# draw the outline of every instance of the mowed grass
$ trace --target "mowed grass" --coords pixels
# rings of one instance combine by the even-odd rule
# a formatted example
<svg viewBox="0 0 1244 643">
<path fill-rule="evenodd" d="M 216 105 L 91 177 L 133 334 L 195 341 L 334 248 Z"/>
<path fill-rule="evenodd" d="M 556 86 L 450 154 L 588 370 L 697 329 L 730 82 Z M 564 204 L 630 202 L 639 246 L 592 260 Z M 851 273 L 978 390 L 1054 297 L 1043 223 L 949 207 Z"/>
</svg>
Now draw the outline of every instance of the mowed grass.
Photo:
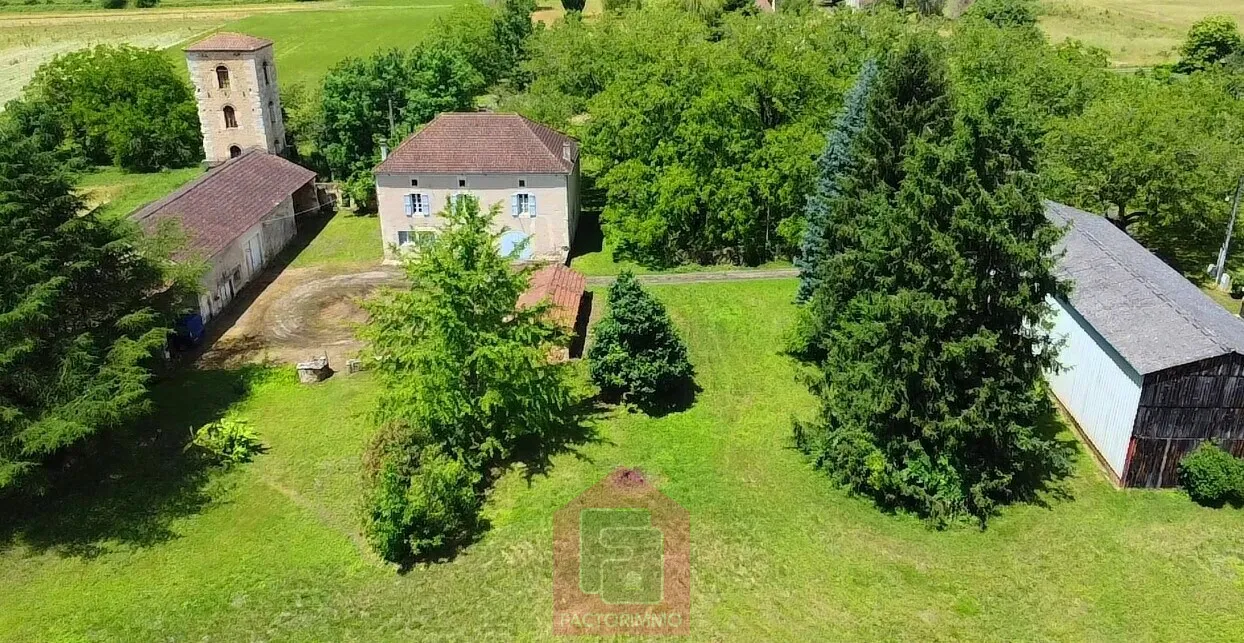
<svg viewBox="0 0 1244 643">
<path fill-rule="evenodd" d="M 378 216 L 357 215 L 347 210 L 339 210 L 333 214 L 307 246 L 290 263 L 291 268 L 379 263 L 383 257 Z"/>
<path fill-rule="evenodd" d="M 165 442 L 220 413 L 233 412 L 252 421 L 269 451 L 228 473 L 187 474 L 158 440 L 135 449 L 155 463 L 150 470 L 122 468 L 67 499 L 46 502 L 42 519 L 23 518 L 0 530 L 0 640 L 526 640 L 551 638 L 551 518 L 554 511 L 618 466 L 638 466 L 690 512 L 692 524 L 692 632 L 695 639 L 740 640 L 908 639 L 1207 640 L 1236 638 L 1244 624 L 1244 511 L 1201 509 L 1176 492 L 1117 491 L 1082 457 L 1065 499 L 1009 509 L 985 530 L 933 531 L 913 518 L 889 516 L 835 488 L 788 446 L 790 417 L 811 413 L 814 404 L 776 348 L 792 314 L 793 280 L 654 287 L 688 341 L 702 391 L 690 409 L 657 419 L 617 411 L 598 423 L 600 441 L 556 457 L 549 475 L 526 480 L 519 470 L 505 474 L 487 501 L 488 532 L 455 559 L 397 574 L 365 552 L 354 530 L 360 456 L 371 430 L 366 419 L 376 385 L 369 375 L 339 376 L 317 386 L 299 386 L 288 371 L 262 378 L 223 371 L 191 371 L 161 386 L 159 423 Z"/>
<path fill-rule="evenodd" d="M 325 73 L 334 65 L 348 57 L 364 56 L 385 48 L 408 48 L 426 37 L 434 25 L 435 18 L 446 13 L 463 0 L 357 0 L 348 4 L 335 5 L 329 8 L 292 12 L 259 13 L 222 25 L 221 30 L 240 32 L 274 40 L 278 79 L 282 86 L 298 83 L 317 85 Z"/>
<path fill-rule="evenodd" d="M 100 215 L 110 217 L 125 217 L 140 208 L 161 198 L 203 173 L 200 167 L 187 168 L 151 173 L 128 173 L 112 167 L 96 169 L 82 176 L 78 184 L 79 190 L 90 206 L 97 207 Z"/>
<path fill-rule="evenodd" d="M 1107 50 L 1115 64 L 1126 66 L 1144 66 L 1173 61 L 1178 57 L 1178 48 L 1192 24 L 1209 15 L 1224 14 L 1232 16 L 1238 21 L 1244 22 L 1244 0 L 1042 0 L 1041 26 L 1055 43 L 1070 37 Z"/>
</svg>

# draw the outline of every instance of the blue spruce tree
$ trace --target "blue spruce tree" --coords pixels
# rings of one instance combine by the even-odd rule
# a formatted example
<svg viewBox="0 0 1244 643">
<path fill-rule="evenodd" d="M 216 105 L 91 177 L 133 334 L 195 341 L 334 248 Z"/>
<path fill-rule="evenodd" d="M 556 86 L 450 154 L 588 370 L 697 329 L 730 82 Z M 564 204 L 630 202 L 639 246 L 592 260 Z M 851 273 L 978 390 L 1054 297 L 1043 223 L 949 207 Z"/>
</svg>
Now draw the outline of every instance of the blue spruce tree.
<svg viewBox="0 0 1244 643">
<path fill-rule="evenodd" d="M 843 107 L 828 135 L 825 148 L 818 161 L 819 182 L 805 207 L 805 228 L 801 241 L 800 256 L 795 263 L 800 270 L 800 282 L 796 297 L 801 304 L 810 300 L 819 282 L 818 271 L 822 258 L 827 254 L 825 229 L 832 202 L 839 192 L 840 177 L 850 169 L 852 162 L 851 148 L 856 137 L 865 125 L 867 106 L 872 86 L 877 75 L 877 64 L 871 59 L 864 64 L 854 85 L 847 96 Z"/>
</svg>

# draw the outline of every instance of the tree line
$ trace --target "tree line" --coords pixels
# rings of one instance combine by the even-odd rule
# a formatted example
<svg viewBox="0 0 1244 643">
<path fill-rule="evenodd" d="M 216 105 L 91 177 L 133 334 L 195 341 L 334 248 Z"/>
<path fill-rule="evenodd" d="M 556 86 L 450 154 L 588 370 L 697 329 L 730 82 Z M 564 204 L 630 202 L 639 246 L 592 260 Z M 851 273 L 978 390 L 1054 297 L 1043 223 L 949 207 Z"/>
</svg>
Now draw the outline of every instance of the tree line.
<svg viewBox="0 0 1244 643">
<path fill-rule="evenodd" d="M 815 182 L 817 156 L 851 82 L 863 64 L 906 35 L 935 35 L 946 46 L 948 71 L 961 90 L 987 100 L 1002 87 L 1013 88 L 1010 108 L 1026 112 L 1033 157 L 1044 195 L 1109 216 L 1152 248 L 1194 264 L 1211 249 L 1197 242 L 1226 219 L 1228 197 L 1244 158 L 1239 132 L 1244 120 L 1234 68 L 1236 41 L 1206 45 L 1193 33 L 1180 64 L 1131 74 L 1112 71 L 1106 53 L 1074 41 L 1052 44 L 1036 27 L 1035 4 L 1024 0 L 991 0 L 978 3 L 959 20 L 913 19 L 898 10 L 757 13 L 749 9 L 694 12 L 660 3 L 621 9 L 589 22 L 571 12 L 562 23 L 533 34 L 523 68 L 527 89 L 504 97 L 503 105 L 567 131 L 582 140 L 585 172 L 605 196 L 601 224 L 615 255 L 656 267 L 690 263 L 754 264 L 799 257 L 804 199 Z"/>
</svg>

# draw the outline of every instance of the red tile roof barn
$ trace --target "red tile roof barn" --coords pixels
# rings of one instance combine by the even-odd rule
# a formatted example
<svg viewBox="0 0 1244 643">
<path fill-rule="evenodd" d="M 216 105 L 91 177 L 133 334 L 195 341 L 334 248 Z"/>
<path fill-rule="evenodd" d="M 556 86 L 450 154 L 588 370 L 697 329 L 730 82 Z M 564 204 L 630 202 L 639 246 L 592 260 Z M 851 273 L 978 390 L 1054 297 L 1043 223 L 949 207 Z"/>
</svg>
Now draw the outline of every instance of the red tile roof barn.
<svg viewBox="0 0 1244 643">
<path fill-rule="evenodd" d="M 200 51 L 204 52 L 219 51 L 255 51 L 274 44 L 271 40 L 259 38 L 245 34 L 226 32 L 218 32 L 188 46 L 183 50 L 189 52 Z"/>
<path fill-rule="evenodd" d="M 314 180 L 315 173 L 282 158 L 256 149 L 251 149 L 213 169 L 164 198 L 139 210 L 131 217 L 145 230 L 152 231 L 164 220 L 177 220 L 188 237 L 187 252 L 200 254 L 205 258 L 210 258 L 260 222 L 277 206 L 300 188 Z"/>
<path fill-rule="evenodd" d="M 374 170 L 380 174 L 407 173 L 525 173 L 567 174 L 573 171 L 578 152 L 578 143 L 566 135 L 516 114 L 481 113 L 445 113 L 439 115 L 421 130 L 407 138 Z"/>
<path fill-rule="evenodd" d="M 517 303 L 520 308 L 534 305 L 546 300 L 552 303 L 553 307 L 551 313 L 553 320 L 571 330 L 576 324 L 586 285 L 586 277 L 579 273 L 561 264 L 553 264 L 544 267 L 532 274 L 528 290 L 521 295 Z"/>
</svg>

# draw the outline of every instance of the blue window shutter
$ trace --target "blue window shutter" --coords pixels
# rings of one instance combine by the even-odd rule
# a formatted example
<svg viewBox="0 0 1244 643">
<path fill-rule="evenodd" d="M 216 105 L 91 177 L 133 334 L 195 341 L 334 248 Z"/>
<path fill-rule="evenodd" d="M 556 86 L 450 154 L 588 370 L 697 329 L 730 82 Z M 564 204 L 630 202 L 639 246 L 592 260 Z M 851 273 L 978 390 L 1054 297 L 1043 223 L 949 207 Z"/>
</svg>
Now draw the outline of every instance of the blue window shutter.
<svg viewBox="0 0 1244 643">
<path fill-rule="evenodd" d="M 405 216 L 409 217 L 413 216 L 414 208 L 414 202 L 413 204 L 414 195 L 408 193 L 405 197 Z"/>
<path fill-rule="evenodd" d="M 423 213 L 424 217 L 430 217 L 432 214 L 432 208 L 431 204 L 432 202 L 430 193 L 422 193 Z"/>
<path fill-rule="evenodd" d="M 519 217 L 519 195 L 514 193 L 511 197 L 511 217 Z"/>
<path fill-rule="evenodd" d="M 534 219 L 537 215 L 537 211 L 536 198 L 535 194 L 528 194 L 530 212 L 529 217 Z"/>
</svg>

